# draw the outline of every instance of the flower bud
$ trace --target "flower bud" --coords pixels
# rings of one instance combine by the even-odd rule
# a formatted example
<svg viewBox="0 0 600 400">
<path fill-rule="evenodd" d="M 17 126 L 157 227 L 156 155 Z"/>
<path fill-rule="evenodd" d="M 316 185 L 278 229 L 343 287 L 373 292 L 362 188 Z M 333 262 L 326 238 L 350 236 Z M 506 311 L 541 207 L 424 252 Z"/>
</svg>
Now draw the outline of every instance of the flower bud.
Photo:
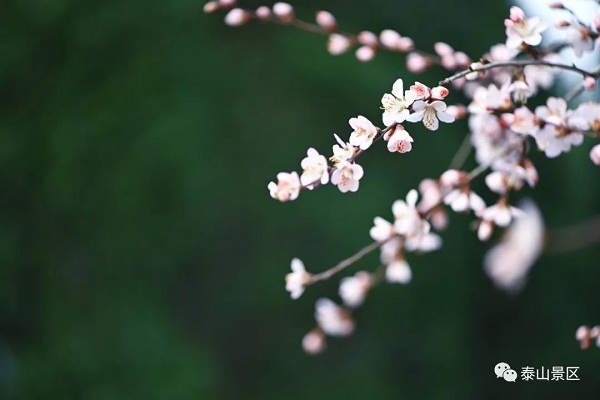
<svg viewBox="0 0 600 400">
<path fill-rule="evenodd" d="M 429 59 L 422 55 L 418 53 L 413 53 L 408 54 L 406 62 L 406 66 L 408 71 L 414 73 L 420 73 L 425 71 L 430 65 Z"/>
<path fill-rule="evenodd" d="M 333 55 L 340 55 L 344 53 L 352 46 L 352 42 L 349 38 L 345 36 L 340 34 L 336 33 L 329 35 L 327 46 L 328 52 Z"/>
<path fill-rule="evenodd" d="M 293 8 L 290 4 L 283 2 L 278 2 L 273 5 L 273 12 L 282 22 L 287 23 L 291 23 L 294 19 L 294 13 Z"/>
<path fill-rule="evenodd" d="M 208 1 L 204 6 L 203 11 L 208 14 L 213 13 L 219 10 L 219 4 L 215 1 Z"/>
<path fill-rule="evenodd" d="M 372 32 L 368 31 L 361 31 L 357 36 L 357 38 L 358 42 L 364 45 L 369 46 L 376 46 L 379 44 L 377 36 Z"/>
<path fill-rule="evenodd" d="M 267 21 L 271 19 L 272 15 L 271 10 L 267 7 L 265 6 L 261 6 L 256 9 L 255 14 L 259 20 L 263 21 Z"/>
<path fill-rule="evenodd" d="M 440 86 L 438 86 L 431 89 L 431 98 L 435 100 L 441 100 L 445 98 L 449 93 L 449 91 L 446 87 Z"/>
<path fill-rule="evenodd" d="M 237 2 L 236 0 L 218 0 L 218 3 L 219 7 L 224 8 L 231 8 L 235 6 Z"/>
<path fill-rule="evenodd" d="M 316 16 L 316 21 L 318 25 L 330 32 L 337 30 L 337 23 L 335 18 L 332 14 L 327 11 L 320 10 L 322 11 L 317 11 Z"/>
<path fill-rule="evenodd" d="M 373 47 L 369 46 L 361 46 L 356 50 L 355 55 L 358 60 L 358 61 L 365 62 L 371 61 L 374 58 L 375 54 L 375 50 Z"/>
<path fill-rule="evenodd" d="M 480 241 L 486 241 L 490 238 L 493 231 L 493 222 L 485 220 L 481 220 L 478 230 L 478 237 Z"/>
<path fill-rule="evenodd" d="M 324 334 L 321 330 L 317 328 L 307 333 L 304 337 L 302 341 L 302 346 L 305 352 L 309 354 L 314 355 L 321 353 L 325 349 L 326 343 L 326 339 Z"/>
<path fill-rule="evenodd" d="M 590 152 L 590 158 L 593 163 L 600 166 L 600 144 L 598 144 L 593 147 Z"/>
<path fill-rule="evenodd" d="M 234 27 L 241 26 L 247 23 L 250 19 L 250 13 L 247 11 L 239 8 L 235 8 L 230 10 L 225 17 L 225 23 L 230 26 Z"/>
<path fill-rule="evenodd" d="M 447 44 L 443 42 L 438 42 L 434 44 L 434 49 L 438 56 L 442 57 L 446 56 L 450 56 L 454 54 L 454 49 L 450 46 Z"/>
<path fill-rule="evenodd" d="M 586 90 L 590 91 L 594 91 L 596 88 L 596 80 L 594 77 L 590 76 L 586 76 L 583 81 L 583 85 Z"/>
</svg>

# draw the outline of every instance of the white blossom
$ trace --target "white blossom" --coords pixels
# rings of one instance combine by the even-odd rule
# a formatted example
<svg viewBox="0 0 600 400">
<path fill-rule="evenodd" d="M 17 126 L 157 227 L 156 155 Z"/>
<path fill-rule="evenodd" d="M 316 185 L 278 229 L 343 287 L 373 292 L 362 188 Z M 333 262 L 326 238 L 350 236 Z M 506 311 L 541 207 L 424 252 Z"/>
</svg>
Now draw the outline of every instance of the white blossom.
<svg viewBox="0 0 600 400">
<path fill-rule="evenodd" d="M 339 290 L 339 295 L 346 306 L 354 308 L 362 305 L 371 286 L 371 277 L 369 273 L 363 271 L 359 271 L 352 277 L 346 277 L 341 280 Z"/>
<path fill-rule="evenodd" d="M 285 278 L 286 284 L 286 289 L 290 294 L 292 299 L 297 299 L 303 294 L 305 286 L 309 281 L 310 283 L 311 275 L 305 271 L 305 267 L 302 261 L 297 258 L 293 258 L 291 262 L 291 267 L 292 273 L 287 274 Z"/>
<path fill-rule="evenodd" d="M 344 193 L 349 191 L 352 192 L 356 192 L 359 187 L 359 181 L 364 174 L 363 169 L 360 165 L 343 161 L 337 164 L 336 168 L 333 172 L 331 178 L 331 183 L 337 186 L 340 191 Z"/>
<path fill-rule="evenodd" d="M 356 150 L 350 143 L 344 143 L 338 135 L 334 133 L 334 137 L 338 144 L 334 145 L 332 149 L 334 154 L 330 159 L 334 164 L 337 164 L 346 161 L 350 160 L 354 155 Z"/>
<path fill-rule="evenodd" d="M 408 263 L 402 258 L 398 258 L 387 265 L 385 275 L 387 281 L 391 283 L 399 283 L 406 284 L 410 282 L 412 278 L 412 272 Z"/>
<path fill-rule="evenodd" d="M 350 126 L 354 129 L 350 136 L 349 143 L 354 146 L 358 147 L 362 150 L 365 150 L 369 148 L 373 142 L 374 138 L 377 134 L 378 130 L 368 119 L 361 115 L 356 118 L 351 118 L 349 121 Z"/>
<path fill-rule="evenodd" d="M 349 336 L 354 330 L 354 323 L 349 313 L 341 307 L 336 304 L 332 301 L 326 298 L 322 298 L 316 301 L 315 319 L 324 333 L 330 336 Z"/>
<path fill-rule="evenodd" d="M 397 125 L 392 134 L 389 138 L 387 146 L 389 152 L 393 152 L 404 153 L 412 151 L 412 144 L 414 140 L 410 135 L 403 127 L 402 125 Z"/>
<path fill-rule="evenodd" d="M 313 148 L 309 148 L 307 152 L 307 157 L 301 161 L 301 165 L 303 172 L 300 178 L 301 183 L 308 188 L 312 189 L 316 183 L 327 184 L 329 180 L 329 174 L 326 156 L 321 155 Z"/>
<path fill-rule="evenodd" d="M 392 94 L 385 93 L 381 100 L 384 111 L 383 114 L 383 122 L 387 127 L 395 123 L 401 123 L 406 120 L 410 113 L 409 106 L 416 100 L 416 94 L 410 90 L 404 91 L 403 80 L 399 79 L 395 81 L 392 90 Z"/>
<path fill-rule="evenodd" d="M 438 100 L 429 103 L 419 100 L 414 103 L 413 108 L 414 113 L 408 116 L 406 120 L 412 122 L 416 122 L 423 121 L 424 126 L 428 129 L 434 131 L 438 129 L 439 124 L 439 120 L 446 123 L 451 123 L 455 120 L 454 116 L 446 112 L 447 107 L 445 102 Z"/>
<path fill-rule="evenodd" d="M 286 173 L 282 172 L 277 175 L 278 183 L 271 182 L 267 185 L 272 198 L 283 202 L 295 200 L 298 196 L 300 191 L 301 185 L 299 177 L 296 172 Z"/>
<path fill-rule="evenodd" d="M 527 19 L 523 11 L 519 7 L 513 6 L 510 11 L 510 19 L 505 19 L 506 32 L 507 38 L 506 45 L 511 48 L 519 48 L 524 43 L 531 46 L 536 46 L 540 44 L 542 40 L 541 32 L 543 32 L 549 26 L 538 17 L 534 17 Z"/>
<path fill-rule="evenodd" d="M 384 219 L 380 217 L 374 217 L 374 226 L 370 230 L 370 235 L 373 240 L 380 242 L 384 242 L 388 240 L 394 233 L 394 229 L 392 224 Z"/>
<path fill-rule="evenodd" d="M 512 292 L 520 290 L 523 286 L 529 271 L 541 253 L 544 241 L 544 224 L 539 210 L 530 199 L 518 204 L 525 214 L 508 228 L 500 243 L 488 251 L 484 259 L 484 270 L 498 288 Z"/>
</svg>

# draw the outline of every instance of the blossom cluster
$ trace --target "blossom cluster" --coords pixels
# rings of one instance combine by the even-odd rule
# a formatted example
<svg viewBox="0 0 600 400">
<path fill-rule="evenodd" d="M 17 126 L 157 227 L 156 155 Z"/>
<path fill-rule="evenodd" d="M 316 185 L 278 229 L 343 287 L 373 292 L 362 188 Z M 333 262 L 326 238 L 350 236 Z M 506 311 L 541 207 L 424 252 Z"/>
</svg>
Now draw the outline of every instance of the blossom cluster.
<svg viewBox="0 0 600 400">
<path fill-rule="evenodd" d="M 364 151 L 370 148 L 374 142 L 382 138 L 387 142 L 388 151 L 394 153 L 406 153 L 412 150 L 414 139 L 400 123 L 407 122 L 422 122 L 426 128 L 433 131 L 438 129 L 440 120 L 447 123 L 454 122 L 455 116 L 449 112 L 446 104 L 443 100 L 449 93 L 448 89 L 441 86 L 430 88 L 418 81 L 406 91 L 402 79 L 398 79 L 393 85 L 391 93 L 385 93 L 381 100 L 383 111 L 382 119 L 386 128 L 382 129 L 376 126 L 368 119 L 361 115 L 349 119 L 349 124 L 352 129 L 348 142 L 344 142 L 338 135 L 333 134 L 337 143 L 332 148 L 333 155 L 329 159 L 332 165 L 328 165 L 328 159 L 312 147 L 307 150 L 307 156 L 301 161 L 302 175 L 295 172 L 288 173 L 282 172 L 277 175 L 277 182 L 269 182 L 268 187 L 271 197 L 282 202 L 295 200 L 303 188 L 311 190 L 320 185 L 324 185 L 330 182 L 342 192 L 357 192 L 359 183 L 364 174 L 363 167 L 356 163 L 356 158 Z"/>
<path fill-rule="evenodd" d="M 376 216 L 369 233 L 373 242 L 354 255 L 322 273 L 309 273 L 298 257 L 292 260 L 290 273 L 286 275 L 286 289 L 294 300 L 300 298 L 307 287 L 336 275 L 372 251 L 380 250 L 380 267 L 371 272 L 363 270 L 341 279 L 339 289 L 340 305 L 327 298 L 318 299 L 315 306 L 316 326 L 302 340 L 304 350 L 313 355 L 325 349 L 327 336 L 337 337 L 351 335 L 355 328 L 352 312 L 364 303 L 368 294 L 381 282 L 408 284 L 413 278 L 409 253 L 427 253 L 442 248 L 442 237 L 438 234 L 448 226 L 448 212 L 472 213 L 479 241 L 488 241 L 497 229 L 506 229 L 498 243 L 489 250 L 483 261 L 484 270 L 498 288 L 513 293 L 523 288 L 529 271 L 543 251 L 545 228 L 540 211 L 530 199 L 511 205 L 512 195 L 525 187 L 536 187 L 540 176 L 530 154 L 537 150 L 551 160 L 584 144 L 584 138 L 598 139 L 600 135 L 600 104 L 590 101 L 573 105 L 573 100 L 585 90 L 595 90 L 600 71 L 587 71 L 563 60 L 561 50 L 571 49 L 578 57 L 594 49 L 600 41 L 600 10 L 588 24 L 562 3 L 554 2 L 550 7 L 569 16 L 555 22 L 554 27 L 565 32 L 563 41 L 545 46 L 543 34 L 554 25 L 535 16 L 529 17 L 518 7 L 512 7 L 504 22 L 505 42 L 495 44 L 476 61 L 444 42 L 435 43 L 431 53 L 416 49 L 413 40 L 387 28 L 378 34 L 365 30 L 355 35 L 340 31 L 335 17 L 327 11 L 316 12 L 315 25 L 299 20 L 292 6 L 281 2 L 254 10 L 238 8 L 234 0 L 219 0 L 206 3 L 205 11 L 210 13 L 226 9 L 225 23 L 239 27 L 252 19 L 287 25 L 327 36 L 327 49 L 333 55 L 340 55 L 356 47 L 355 57 L 360 61 L 371 61 L 379 50 L 406 54 L 406 70 L 416 74 L 436 65 L 455 74 L 430 87 L 417 81 L 406 89 L 402 78 L 395 81 L 390 92 L 382 95 L 381 102 L 383 128 L 378 127 L 363 115 L 348 119 L 351 130 L 347 142 L 334 133 L 336 143 L 329 158 L 310 147 L 300 165 L 303 172 L 282 172 L 268 186 L 271 197 L 282 202 L 295 200 L 303 189 L 312 189 L 331 183 L 344 193 L 357 191 L 365 170 L 355 160 L 382 138 L 390 153 L 412 152 L 415 141 L 404 125 L 421 122 L 428 131 L 437 131 L 443 124 L 466 118 L 469 132 L 450 167 L 436 179 L 425 179 L 403 199 L 395 201 L 392 206 L 393 221 Z M 579 74 L 581 81 L 574 90 L 562 97 L 549 97 L 538 107 L 529 107 L 529 100 L 541 92 L 550 89 L 559 75 L 567 72 Z M 580 327 L 576 335 L 584 349 L 594 339 L 600 344 L 599 328 Z M 488 204 L 473 190 L 471 182 L 480 176 L 495 200 Z M 467 105 L 446 105 L 449 88 L 463 93 Z M 472 150 L 477 167 L 466 172 L 461 166 Z M 600 166 L 600 143 L 591 147 L 589 159 Z"/>
<path fill-rule="evenodd" d="M 591 327 L 585 326 L 581 326 L 577 329 L 576 334 L 576 340 L 580 342 L 581 349 L 587 349 L 591 344 L 595 342 L 596 346 L 600 348 L 600 326 L 596 325 L 598 326 Z"/>
</svg>

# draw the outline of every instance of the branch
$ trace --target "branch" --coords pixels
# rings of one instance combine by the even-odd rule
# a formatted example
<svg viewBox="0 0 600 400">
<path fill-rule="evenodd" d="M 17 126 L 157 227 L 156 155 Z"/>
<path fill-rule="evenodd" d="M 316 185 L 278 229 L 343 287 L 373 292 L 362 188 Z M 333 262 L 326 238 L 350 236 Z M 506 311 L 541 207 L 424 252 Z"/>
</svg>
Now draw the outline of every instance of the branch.
<svg viewBox="0 0 600 400">
<path fill-rule="evenodd" d="M 579 68 L 574 65 L 555 63 L 543 60 L 514 60 L 516 61 L 500 62 L 492 62 L 476 67 L 471 67 L 447 78 L 439 82 L 439 86 L 445 86 L 454 81 L 464 77 L 474 72 L 482 72 L 493 69 L 505 67 L 524 67 L 530 65 L 538 65 L 556 68 L 570 71 L 578 73 L 584 76 L 591 76 L 597 79 L 600 77 L 600 71 L 592 72 Z"/>
</svg>

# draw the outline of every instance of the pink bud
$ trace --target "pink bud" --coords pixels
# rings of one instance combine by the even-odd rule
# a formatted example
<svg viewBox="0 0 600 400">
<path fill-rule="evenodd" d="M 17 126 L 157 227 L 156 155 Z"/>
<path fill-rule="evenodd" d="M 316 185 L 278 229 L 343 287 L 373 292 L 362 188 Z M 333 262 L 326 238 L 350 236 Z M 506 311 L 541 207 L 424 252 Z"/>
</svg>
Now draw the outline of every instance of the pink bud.
<svg viewBox="0 0 600 400">
<path fill-rule="evenodd" d="M 309 354 L 314 355 L 321 353 L 325 349 L 326 341 L 324 333 L 319 329 L 314 329 L 305 335 L 302 341 L 302 346 L 305 352 Z"/>
<path fill-rule="evenodd" d="M 441 57 L 453 55 L 454 51 L 452 47 L 447 44 L 443 42 L 438 42 L 434 44 L 434 49 L 437 54 Z"/>
<path fill-rule="evenodd" d="M 425 71 L 430 65 L 430 63 L 428 59 L 418 53 L 412 53 L 408 54 L 406 62 L 407 70 L 413 73 L 420 73 Z"/>
<path fill-rule="evenodd" d="M 493 222 L 485 220 L 481 220 L 478 230 L 478 239 L 481 241 L 487 241 L 491 237 L 493 230 Z"/>
<path fill-rule="evenodd" d="M 590 76 L 586 76 L 583 81 L 583 85 L 586 90 L 590 91 L 594 91 L 596 88 L 596 80 L 594 77 Z"/>
<path fill-rule="evenodd" d="M 525 15 L 522 9 L 516 6 L 512 6 L 510 10 L 510 19 L 514 22 L 520 22 L 524 21 L 525 17 Z"/>
<path fill-rule="evenodd" d="M 239 8 L 235 8 L 230 10 L 225 17 L 225 23 L 230 26 L 235 27 L 243 25 L 249 21 L 251 16 L 249 12 L 245 10 Z"/>
<path fill-rule="evenodd" d="M 327 48 L 329 53 L 333 55 L 340 55 L 344 53 L 352 46 L 352 42 L 349 38 L 345 36 L 340 34 L 335 33 L 328 36 Z"/>
<path fill-rule="evenodd" d="M 283 2 L 278 2 L 273 5 L 273 12 L 282 22 L 287 23 L 291 23 L 294 19 L 294 13 L 293 8 L 290 4 Z"/>
<path fill-rule="evenodd" d="M 590 152 L 590 158 L 593 163 L 600 166 L 600 144 L 598 144 L 593 147 Z"/>
<path fill-rule="evenodd" d="M 219 10 L 219 4 L 215 1 L 210 1 L 205 4 L 203 9 L 205 13 L 209 14 L 212 13 L 217 12 L 215 11 Z"/>
<path fill-rule="evenodd" d="M 446 55 L 441 57 L 441 66 L 448 70 L 453 70 L 457 67 L 455 59 L 453 55 Z"/>
<path fill-rule="evenodd" d="M 529 159 L 524 159 L 521 164 L 525 171 L 525 178 L 530 187 L 535 187 L 537 184 L 539 180 L 539 176 L 537 170 L 534 165 Z"/>
<path fill-rule="evenodd" d="M 576 333 L 575 338 L 576 336 L 576 340 L 580 341 L 583 340 L 589 336 L 589 328 L 586 326 L 581 326 L 577 329 Z"/>
<path fill-rule="evenodd" d="M 257 17 L 258 18 L 263 21 L 267 21 L 271 19 L 272 14 L 270 9 L 265 6 L 261 6 L 256 9 L 255 13 Z"/>
<path fill-rule="evenodd" d="M 218 0 L 218 3 L 221 8 L 231 8 L 235 6 L 237 2 L 236 0 Z"/>
<path fill-rule="evenodd" d="M 355 55 L 358 60 L 362 62 L 367 62 L 373 59 L 375 55 L 375 50 L 373 47 L 369 46 L 360 46 L 356 51 Z"/>
<path fill-rule="evenodd" d="M 405 53 L 413 50 L 414 48 L 414 42 L 411 38 L 407 37 L 400 37 L 396 44 L 396 49 L 401 52 Z"/>
<path fill-rule="evenodd" d="M 447 214 L 443 208 L 435 208 L 431 213 L 430 221 L 434 228 L 439 231 L 442 231 L 446 229 L 448 225 L 448 218 Z"/>
<path fill-rule="evenodd" d="M 449 90 L 445 87 L 441 86 L 438 86 L 431 89 L 431 95 L 432 99 L 438 100 L 442 100 L 443 99 L 449 94 Z"/>
<path fill-rule="evenodd" d="M 337 23 L 335 18 L 330 12 L 321 10 L 316 13 L 316 20 L 317 24 L 328 31 L 335 31 L 337 28 Z"/>
<path fill-rule="evenodd" d="M 395 48 L 396 46 L 397 41 L 401 38 L 401 35 L 397 32 L 393 30 L 389 29 L 382 31 L 379 36 L 379 39 L 383 46 L 390 48 Z"/>
<path fill-rule="evenodd" d="M 377 46 L 379 43 L 377 37 L 373 32 L 367 31 L 362 31 L 357 35 L 357 39 L 359 43 L 360 43 L 367 46 Z"/>
<path fill-rule="evenodd" d="M 444 172 L 440 177 L 439 181 L 441 185 L 451 187 L 456 186 L 460 184 L 465 180 L 467 175 L 464 171 L 454 170 L 456 169 L 451 169 Z"/>
<path fill-rule="evenodd" d="M 462 105 L 451 105 L 447 107 L 446 112 L 454 117 L 456 120 L 463 119 L 468 116 L 468 112 L 467 107 L 466 107 Z"/>
<path fill-rule="evenodd" d="M 471 60 L 469 56 L 463 52 L 458 52 L 454 53 L 454 58 L 455 62 L 459 67 L 464 68 L 469 67 L 467 66 L 471 64 Z"/>
</svg>

